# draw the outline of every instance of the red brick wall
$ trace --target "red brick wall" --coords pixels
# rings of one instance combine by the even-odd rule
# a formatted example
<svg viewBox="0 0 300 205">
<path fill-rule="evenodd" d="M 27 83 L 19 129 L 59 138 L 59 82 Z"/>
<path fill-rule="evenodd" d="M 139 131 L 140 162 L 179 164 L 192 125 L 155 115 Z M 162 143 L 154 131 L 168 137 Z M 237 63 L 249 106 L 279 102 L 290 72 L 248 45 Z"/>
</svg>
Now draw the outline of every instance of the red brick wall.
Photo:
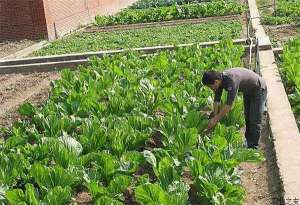
<svg viewBox="0 0 300 205">
<path fill-rule="evenodd" d="M 15 39 L 30 38 L 34 39 L 43 37 L 47 37 L 51 40 L 62 36 L 70 31 L 75 29 L 82 25 L 86 24 L 94 20 L 95 15 L 102 15 L 113 14 L 137 0 L 0 0 L 0 40 Z"/>
<path fill-rule="evenodd" d="M 103 15 L 116 13 L 116 12 L 132 3 L 137 0 L 44 0 L 45 10 L 49 12 L 46 14 L 47 24 L 49 35 L 49 39 L 54 39 L 56 34 L 58 38 L 59 37 L 67 33 L 71 30 L 75 29 L 82 25 L 86 24 L 94 20 L 94 17 L 99 14 Z"/>
<path fill-rule="evenodd" d="M 0 40 L 20 39 L 29 38 L 43 38 L 47 36 L 47 31 L 45 23 L 44 9 L 42 0 L 0 0 Z"/>
</svg>

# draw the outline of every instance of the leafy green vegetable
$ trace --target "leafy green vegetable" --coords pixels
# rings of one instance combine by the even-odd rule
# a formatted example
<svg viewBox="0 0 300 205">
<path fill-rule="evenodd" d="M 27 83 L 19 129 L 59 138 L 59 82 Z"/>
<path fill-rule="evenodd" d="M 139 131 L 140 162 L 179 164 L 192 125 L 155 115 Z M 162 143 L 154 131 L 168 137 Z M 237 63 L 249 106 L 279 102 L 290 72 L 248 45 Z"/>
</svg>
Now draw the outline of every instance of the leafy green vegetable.
<svg viewBox="0 0 300 205">
<path fill-rule="evenodd" d="M 142 9 L 152 7 L 170 6 L 171 5 L 179 4 L 179 5 L 187 3 L 196 3 L 209 1 L 208 2 L 211 0 L 138 0 L 132 5 L 128 8 L 138 9 Z"/>
<path fill-rule="evenodd" d="M 197 43 L 205 41 L 220 40 L 226 37 L 239 38 L 242 28 L 241 21 L 223 21 L 221 22 L 211 22 L 200 24 L 191 24 L 174 26 L 150 28 L 131 30 L 108 32 L 84 33 L 78 33 L 50 43 L 51 44 L 33 53 L 35 56 L 54 55 L 73 53 L 89 52 L 94 51 L 129 48 L 144 47 L 162 45 L 174 45 L 186 43 Z"/>
<path fill-rule="evenodd" d="M 26 184 L 25 187 L 26 189 L 24 193 L 21 189 L 17 189 L 11 190 L 6 192 L 6 196 L 9 203 L 13 205 L 17 205 L 24 204 L 24 205 L 28 204 L 35 205 L 39 205 L 40 203 L 37 192 L 36 191 L 32 184 Z"/>
<path fill-rule="evenodd" d="M 45 204 L 50 205 L 54 204 L 59 205 L 63 205 L 67 204 L 70 200 L 72 195 L 71 194 L 71 187 L 67 186 L 63 188 L 60 186 L 56 186 L 48 192 L 48 193 L 45 197 L 43 201 Z"/>
<path fill-rule="evenodd" d="M 280 1 L 276 1 L 276 5 L 275 10 L 271 14 L 264 12 L 263 15 L 262 22 L 265 24 L 270 25 L 289 24 L 295 23 L 295 24 L 299 23 L 300 17 L 300 11 L 299 9 L 300 5 L 300 1 L 298 0 L 288 1 L 290 0 L 278 0 Z"/>
<path fill-rule="evenodd" d="M 58 186 L 64 187 L 71 186 L 75 185 L 78 180 L 77 176 L 75 175 L 74 177 L 74 173 L 70 172 L 71 170 L 68 171 L 59 166 L 56 166 L 52 168 L 48 168 L 43 166 L 37 163 L 32 166 L 30 173 L 32 175 L 39 186 L 47 190 L 55 187 Z"/>
<path fill-rule="evenodd" d="M 283 82 L 284 82 L 287 92 L 289 95 L 289 99 L 293 109 L 295 116 L 297 120 L 298 126 L 300 125 L 300 105 L 299 107 L 300 102 L 299 98 L 300 90 L 300 77 L 299 79 L 300 72 L 299 74 L 300 68 L 300 62 L 299 58 L 300 54 L 300 38 L 296 38 L 291 40 L 285 45 L 283 53 L 280 57 L 281 59 L 281 67 L 280 71 L 284 80 Z"/>
<path fill-rule="evenodd" d="M 36 112 L 36 109 L 31 103 L 27 102 L 25 103 L 21 106 L 20 106 L 18 110 L 21 115 L 29 117 L 33 116 Z"/>
<path fill-rule="evenodd" d="M 219 0 L 206 3 L 176 5 L 167 7 L 163 7 L 142 9 L 125 9 L 120 12 L 114 16 L 96 16 L 96 25 L 100 26 L 122 24 L 127 24 L 140 23 L 160 21 L 164 21 L 180 19 L 186 19 L 204 17 L 221 15 L 219 16 L 234 14 L 241 14 L 244 9 L 243 5 L 235 1 L 225 1 Z"/>
<path fill-rule="evenodd" d="M 246 151 L 242 149 L 242 137 L 239 130 L 243 123 L 239 118 L 242 101 L 238 98 L 233 112 L 210 133 L 203 132 L 208 120 L 204 110 L 210 109 L 212 93 L 200 84 L 202 73 L 208 69 L 224 70 L 229 67 L 241 66 L 243 47 L 233 45 L 232 40 L 224 40 L 220 44 L 207 48 L 195 46 L 160 52 L 155 55 L 143 56 L 136 51 L 113 56 L 105 56 L 101 59 L 91 58 L 90 65 L 75 72 L 67 70 L 62 71 L 60 79 L 53 82 L 49 100 L 39 108 L 26 105 L 22 109 L 27 116 L 24 120 L 17 122 L 6 133 L 8 138 L 0 143 L 0 183 L 3 192 L 1 201 L 24 204 L 68 204 L 72 195 L 83 186 L 87 188 L 93 199 L 92 204 L 122 204 L 134 199 L 141 204 L 172 204 L 177 205 L 188 204 L 189 192 L 189 184 L 185 183 L 186 176 L 193 175 L 188 181 L 196 188 L 199 201 L 203 201 L 215 204 L 243 204 L 243 189 L 240 185 L 240 176 L 236 168 L 241 161 L 257 161 L 263 158 L 255 151 Z"/>
</svg>

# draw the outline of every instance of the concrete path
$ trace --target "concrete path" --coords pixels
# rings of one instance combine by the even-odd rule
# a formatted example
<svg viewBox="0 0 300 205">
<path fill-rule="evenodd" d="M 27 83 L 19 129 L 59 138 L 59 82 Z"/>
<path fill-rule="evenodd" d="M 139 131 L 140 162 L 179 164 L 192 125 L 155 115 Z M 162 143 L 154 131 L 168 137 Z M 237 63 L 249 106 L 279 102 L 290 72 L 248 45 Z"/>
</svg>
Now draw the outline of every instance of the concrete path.
<svg viewBox="0 0 300 205">
<path fill-rule="evenodd" d="M 266 34 L 263 27 L 260 23 L 260 17 L 255 0 L 248 0 L 252 25 L 257 39 L 259 48 L 258 51 L 258 63 L 261 73 L 267 84 L 268 92 L 267 104 L 269 116 L 271 130 L 274 140 L 275 138 L 274 144 L 279 172 L 283 184 L 284 194 L 283 192 L 284 199 L 283 199 L 286 204 L 290 204 L 294 199 L 298 199 L 298 203 L 300 199 L 300 134 L 286 93 L 279 72 L 275 59 L 270 40 Z"/>
</svg>

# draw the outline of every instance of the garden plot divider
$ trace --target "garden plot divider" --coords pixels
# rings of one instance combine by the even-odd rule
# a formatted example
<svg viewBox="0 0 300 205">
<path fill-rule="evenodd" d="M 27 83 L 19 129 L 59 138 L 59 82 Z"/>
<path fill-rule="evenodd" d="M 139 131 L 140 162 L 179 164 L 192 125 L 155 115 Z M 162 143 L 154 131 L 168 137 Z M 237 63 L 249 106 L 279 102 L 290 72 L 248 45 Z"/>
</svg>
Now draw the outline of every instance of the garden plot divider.
<svg viewBox="0 0 300 205">
<path fill-rule="evenodd" d="M 0 74 L 15 73 L 20 73 L 41 72 L 52 71 L 61 69 L 66 68 L 74 69 L 80 65 L 87 65 L 90 57 L 94 56 L 101 57 L 108 55 L 113 55 L 130 51 L 135 51 L 142 52 L 145 54 L 153 54 L 159 51 L 170 50 L 174 50 L 179 47 L 189 47 L 195 45 L 199 46 L 204 47 L 212 46 L 219 43 L 219 41 L 213 41 L 209 42 L 206 42 L 194 44 L 182 44 L 174 46 L 175 45 L 160 46 L 140 48 L 126 49 L 107 51 L 93 52 L 74 54 L 51 56 L 36 57 L 30 58 L 19 59 L 0 61 Z M 247 39 L 237 39 L 233 41 L 235 44 L 244 45 L 246 49 L 250 47 L 247 44 Z M 254 47 L 256 45 L 251 45 Z"/>
<path fill-rule="evenodd" d="M 260 17 L 255 0 L 248 0 L 249 7 L 252 26 L 257 38 L 257 67 L 265 80 L 268 88 L 267 106 L 268 108 L 269 120 L 271 132 L 274 139 L 274 147 L 276 155 L 279 172 L 282 181 L 283 191 L 283 204 L 290 204 L 292 199 L 299 199 L 300 195 L 300 164 L 299 160 L 300 152 L 300 135 L 293 112 L 292 111 L 278 68 L 276 64 L 274 53 L 279 53 L 283 49 L 272 49 L 271 43 L 269 38 L 266 34 L 260 21 Z M 278 197 L 281 201 L 281 196 Z"/>
</svg>

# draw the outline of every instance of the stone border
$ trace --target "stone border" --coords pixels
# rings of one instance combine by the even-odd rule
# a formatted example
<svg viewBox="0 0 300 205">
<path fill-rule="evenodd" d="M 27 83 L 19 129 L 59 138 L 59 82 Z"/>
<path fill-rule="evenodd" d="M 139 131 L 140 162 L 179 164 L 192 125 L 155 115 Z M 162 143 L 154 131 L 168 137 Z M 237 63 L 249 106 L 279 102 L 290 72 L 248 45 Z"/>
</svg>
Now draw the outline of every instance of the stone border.
<svg viewBox="0 0 300 205">
<path fill-rule="evenodd" d="M 299 158 L 300 154 L 300 135 L 295 118 L 290 105 L 276 62 L 274 54 L 269 37 L 266 34 L 263 27 L 260 23 L 260 16 L 255 0 L 248 0 L 249 7 L 252 26 L 255 31 L 258 47 L 258 67 L 262 75 L 266 82 L 268 89 L 267 105 L 268 109 L 271 132 L 275 140 L 274 143 L 274 147 L 277 159 L 277 163 L 284 191 L 283 196 L 283 200 L 285 204 L 290 204 L 291 200 L 300 198 L 300 162 Z M 273 49 L 276 52 L 281 49 Z"/>
</svg>

